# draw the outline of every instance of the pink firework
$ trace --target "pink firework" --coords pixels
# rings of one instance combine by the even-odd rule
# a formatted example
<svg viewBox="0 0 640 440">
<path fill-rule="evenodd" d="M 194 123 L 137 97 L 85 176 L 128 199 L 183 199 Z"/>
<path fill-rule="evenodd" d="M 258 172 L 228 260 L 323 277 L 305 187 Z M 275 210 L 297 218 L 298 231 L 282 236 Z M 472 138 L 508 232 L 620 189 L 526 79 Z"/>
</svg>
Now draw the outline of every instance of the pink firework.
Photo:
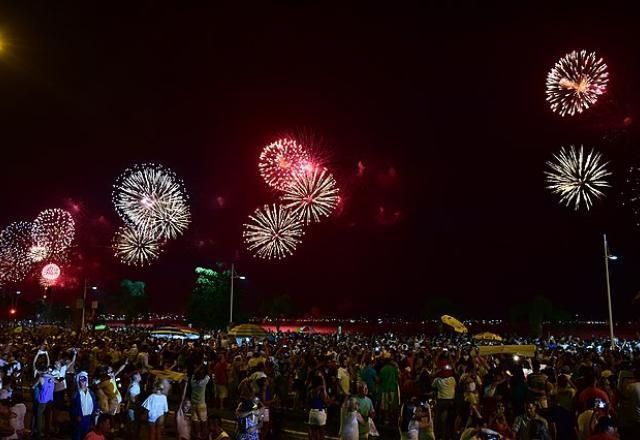
<svg viewBox="0 0 640 440">
<path fill-rule="evenodd" d="M 311 167 L 311 161 L 308 153 L 304 147 L 296 141 L 289 138 L 282 138 L 266 146 L 260 154 L 259 163 L 259 170 L 266 183 L 271 187 L 279 190 L 283 190 L 289 186 L 296 174 Z"/>
</svg>

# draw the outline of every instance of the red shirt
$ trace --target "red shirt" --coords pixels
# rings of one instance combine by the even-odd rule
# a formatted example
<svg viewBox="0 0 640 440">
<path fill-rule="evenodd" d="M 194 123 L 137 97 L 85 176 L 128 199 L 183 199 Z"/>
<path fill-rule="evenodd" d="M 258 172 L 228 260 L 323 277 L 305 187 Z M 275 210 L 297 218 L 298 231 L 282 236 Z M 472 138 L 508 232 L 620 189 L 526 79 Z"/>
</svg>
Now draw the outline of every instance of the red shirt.
<svg viewBox="0 0 640 440">
<path fill-rule="evenodd" d="M 609 405 L 609 398 L 605 391 L 596 387 L 592 386 L 585 389 L 580 393 L 578 398 L 580 405 L 583 410 L 586 410 L 590 400 L 598 398 L 604 401 Z"/>
<path fill-rule="evenodd" d="M 227 365 L 226 361 L 218 362 L 215 365 L 213 370 L 214 370 L 215 383 L 219 385 L 227 385 L 228 381 L 227 372 Z"/>
</svg>

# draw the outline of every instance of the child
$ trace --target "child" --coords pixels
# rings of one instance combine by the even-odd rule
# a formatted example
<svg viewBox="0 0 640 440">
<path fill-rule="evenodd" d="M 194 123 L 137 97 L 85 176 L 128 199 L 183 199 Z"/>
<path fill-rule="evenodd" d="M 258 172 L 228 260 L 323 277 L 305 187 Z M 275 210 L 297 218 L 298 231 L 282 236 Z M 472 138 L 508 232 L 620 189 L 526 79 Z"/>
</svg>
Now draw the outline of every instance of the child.
<svg viewBox="0 0 640 440">
<path fill-rule="evenodd" d="M 166 396 L 163 393 L 163 387 L 161 382 L 157 382 L 154 386 L 154 393 L 148 396 L 142 405 L 148 412 L 149 434 L 149 440 L 157 440 L 161 439 L 164 420 L 164 416 L 168 411 L 168 404 Z"/>
</svg>

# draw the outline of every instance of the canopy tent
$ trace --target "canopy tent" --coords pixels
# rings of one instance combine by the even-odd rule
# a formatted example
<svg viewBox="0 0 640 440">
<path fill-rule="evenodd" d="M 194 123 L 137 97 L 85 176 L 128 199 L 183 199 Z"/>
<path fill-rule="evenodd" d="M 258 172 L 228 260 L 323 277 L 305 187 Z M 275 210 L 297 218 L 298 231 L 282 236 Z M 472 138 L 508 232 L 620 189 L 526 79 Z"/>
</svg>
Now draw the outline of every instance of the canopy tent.
<svg viewBox="0 0 640 440">
<path fill-rule="evenodd" d="M 458 333 L 462 333 L 463 334 L 468 332 L 468 330 L 464 324 L 457 319 L 449 315 L 442 315 L 441 317 L 441 321 L 445 324 L 453 328 L 454 331 Z"/>
<path fill-rule="evenodd" d="M 502 337 L 494 333 L 488 332 L 483 332 L 477 334 L 473 336 L 473 339 L 478 340 L 498 341 L 502 341 Z"/>
<path fill-rule="evenodd" d="M 478 354 L 482 356 L 500 354 L 512 354 L 527 357 L 532 357 L 535 355 L 536 347 L 535 345 L 497 345 L 493 346 L 478 346 Z"/>
<path fill-rule="evenodd" d="M 253 324 L 241 324 L 229 330 L 229 335 L 237 337 L 266 337 L 268 332 L 261 327 L 257 325 Z"/>
</svg>

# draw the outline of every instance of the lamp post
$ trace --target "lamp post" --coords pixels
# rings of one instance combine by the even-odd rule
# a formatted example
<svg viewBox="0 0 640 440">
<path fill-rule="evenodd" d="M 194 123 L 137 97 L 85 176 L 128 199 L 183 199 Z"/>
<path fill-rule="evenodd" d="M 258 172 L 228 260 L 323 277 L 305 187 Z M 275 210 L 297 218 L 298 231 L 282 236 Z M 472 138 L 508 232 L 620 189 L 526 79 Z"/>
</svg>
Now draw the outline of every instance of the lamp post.
<svg viewBox="0 0 640 440">
<path fill-rule="evenodd" d="M 233 321 L 233 315 L 234 293 L 234 279 L 237 278 L 241 280 L 242 280 L 246 279 L 246 277 L 237 275 L 235 271 L 235 263 L 231 263 L 230 289 L 230 304 L 229 319 L 229 323 L 230 325 Z"/>
<path fill-rule="evenodd" d="M 83 294 L 82 303 L 81 326 L 81 330 L 80 328 L 81 333 L 84 332 L 85 328 L 85 313 L 86 299 L 87 293 L 88 281 L 85 277 L 84 282 Z M 98 288 L 95 286 L 91 286 L 91 289 L 95 291 Z"/>
<path fill-rule="evenodd" d="M 611 343 L 612 348 L 615 344 L 614 329 L 612 307 L 611 290 L 610 281 L 609 264 L 609 260 L 617 260 L 617 256 L 611 255 L 608 247 L 607 238 L 606 234 L 603 234 L 604 255 L 605 267 L 605 271 L 607 292 L 608 310 L 609 328 Z"/>
</svg>

